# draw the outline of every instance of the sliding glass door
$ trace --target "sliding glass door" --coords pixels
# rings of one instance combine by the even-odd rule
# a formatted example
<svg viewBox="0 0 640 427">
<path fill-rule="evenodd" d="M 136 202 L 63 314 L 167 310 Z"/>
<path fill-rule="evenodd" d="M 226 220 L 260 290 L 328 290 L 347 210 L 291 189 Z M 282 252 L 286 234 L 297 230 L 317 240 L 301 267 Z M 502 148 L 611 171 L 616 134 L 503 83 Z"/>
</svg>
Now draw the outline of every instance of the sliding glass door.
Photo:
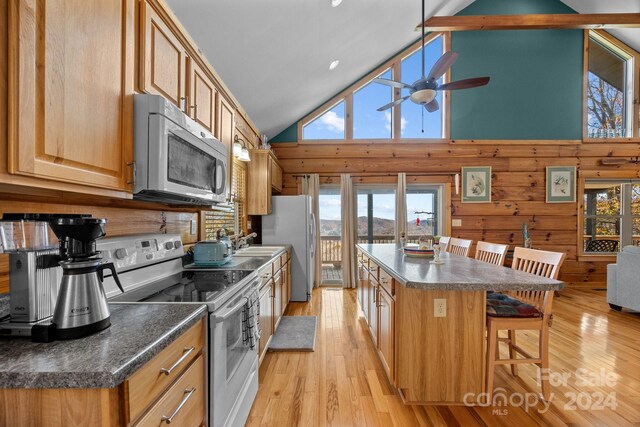
<svg viewBox="0 0 640 427">
<path fill-rule="evenodd" d="M 428 235 L 433 236 L 437 236 L 443 233 L 443 214 L 442 210 L 443 190 L 443 185 L 412 185 L 407 187 L 406 194 L 407 230 L 407 242 L 417 242 L 420 236 Z"/>
<path fill-rule="evenodd" d="M 370 185 L 366 186 L 356 186 L 357 202 L 357 238 L 359 243 L 391 243 L 395 242 L 396 200 L 396 186 L 385 186 Z"/>
<path fill-rule="evenodd" d="M 342 244 L 341 235 L 342 228 L 340 187 L 334 186 L 321 186 L 319 196 L 320 238 L 321 246 L 322 276 L 321 285 L 343 285 L 342 270 L 343 266 L 342 259 Z"/>
</svg>

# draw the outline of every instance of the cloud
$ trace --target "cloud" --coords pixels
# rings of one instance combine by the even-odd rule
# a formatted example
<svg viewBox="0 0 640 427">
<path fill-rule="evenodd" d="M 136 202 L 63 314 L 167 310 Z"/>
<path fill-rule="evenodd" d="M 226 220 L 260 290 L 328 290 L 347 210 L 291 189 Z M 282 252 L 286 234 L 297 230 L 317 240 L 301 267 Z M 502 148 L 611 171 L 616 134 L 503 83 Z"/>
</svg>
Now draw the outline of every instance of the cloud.
<svg viewBox="0 0 640 427">
<path fill-rule="evenodd" d="M 332 198 L 330 199 L 322 197 L 321 197 L 319 202 L 319 206 L 327 207 L 332 206 L 340 206 L 341 204 L 341 200 L 336 198 Z"/>
<path fill-rule="evenodd" d="M 391 112 L 392 111 L 388 110 L 384 112 L 385 125 L 385 129 L 389 131 L 391 131 Z M 403 117 L 401 117 L 401 131 L 403 131 L 408 123 L 408 121 Z"/>
<path fill-rule="evenodd" d="M 344 118 L 340 117 L 334 111 L 330 111 L 322 115 L 319 119 L 320 123 L 326 127 L 329 131 L 338 132 L 344 132 Z"/>
</svg>

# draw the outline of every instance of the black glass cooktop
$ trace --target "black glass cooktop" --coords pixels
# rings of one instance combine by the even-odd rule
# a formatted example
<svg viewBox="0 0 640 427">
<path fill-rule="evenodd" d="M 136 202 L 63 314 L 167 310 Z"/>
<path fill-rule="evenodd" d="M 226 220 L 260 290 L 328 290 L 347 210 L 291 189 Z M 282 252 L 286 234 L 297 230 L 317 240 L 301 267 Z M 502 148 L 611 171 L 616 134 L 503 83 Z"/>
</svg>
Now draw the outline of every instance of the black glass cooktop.
<svg viewBox="0 0 640 427">
<path fill-rule="evenodd" d="M 225 292 L 251 274 L 252 270 L 217 271 L 205 270 L 203 271 L 185 271 L 179 275 L 173 276 L 162 281 L 139 288 L 114 297 L 109 301 L 118 302 L 212 302 Z"/>
</svg>

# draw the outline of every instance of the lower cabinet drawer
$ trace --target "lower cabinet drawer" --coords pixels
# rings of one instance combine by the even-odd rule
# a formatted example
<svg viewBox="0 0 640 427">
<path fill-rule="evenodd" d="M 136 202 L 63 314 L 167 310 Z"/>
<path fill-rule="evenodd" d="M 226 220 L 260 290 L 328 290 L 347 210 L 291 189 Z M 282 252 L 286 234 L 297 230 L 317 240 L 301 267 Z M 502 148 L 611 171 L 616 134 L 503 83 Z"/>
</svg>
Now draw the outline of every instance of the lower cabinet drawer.
<svg viewBox="0 0 640 427">
<path fill-rule="evenodd" d="M 134 420 L 169 387 L 202 351 L 204 338 L 204 320 L 201 320 L 184 333 L 147 363 L 127 380 L 125 385 L 129 398 L 129 420 Z"/>
<path fill-rule="evenodd" d="M 383 286 L 388 293 L 389 295 L 394 296 L 395 294 L 395 282 L 391 276 L 385 271 L 381 268 L 379 270 L 379 282 L 381 286 Z"/>
<path fill-rule="evenodd" d="M 136 427 L 161 426 L 168 424 L 186 427 L 196 427 L 202 425 L 204 418 L 205 399 L 206 399 L 204 358 L 201 354 L 193 363 L 162 396 L 158 402 L 135 424 Z"/>
</svg>

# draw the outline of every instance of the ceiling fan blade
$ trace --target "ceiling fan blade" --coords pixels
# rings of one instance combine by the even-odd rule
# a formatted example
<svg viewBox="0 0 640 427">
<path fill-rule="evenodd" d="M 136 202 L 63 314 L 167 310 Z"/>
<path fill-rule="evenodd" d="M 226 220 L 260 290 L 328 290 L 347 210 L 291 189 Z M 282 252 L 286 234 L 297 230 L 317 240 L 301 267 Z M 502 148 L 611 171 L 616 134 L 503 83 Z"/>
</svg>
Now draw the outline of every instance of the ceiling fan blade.
<svg viewBox="0 0 640 427">
<path fill-rule="evenodd" d="M 425 108 L 429 113 L 434 112 L 438 110 L 439 108 L 439 104 L 437 100 L 435 99 L 432 100 L 432 101 L 426 104 L 425 103 Z"/>
<path fill-rule="evenodd" d="M 376 78 L 372 80 L 374 81 L 374 82 L 392 87 L 399 88 L 411 88 L 413 87 L 409 85 L 404 83 L 391 80 L 382 78 Z"/>
<path fill-rule="evenodd" d="M 436 80 L 440 78 L 452 65 L 456 61 L 458 54 L 452 51 L 447 51 L 439 58 L 433 66 L 428 75 L 426 80 Z"/>
<path fill-rule="evenodd" d="M 465 89 L 482 86 L 486 85 L 489 81 L 491 77 L 479 77 L 475 78 L 472 78 L 460 80 L 444 84 L 438 87 L 437 90 L 452 90 Z"/>
<path fill-rule="evenodd" d="M 394 106 L 398 105 L 410 97 L 411 96 L 406 96 L 404 97 L 389 103 L 377 109 L 379 112 L 386 110 Z"/>
</svg>

